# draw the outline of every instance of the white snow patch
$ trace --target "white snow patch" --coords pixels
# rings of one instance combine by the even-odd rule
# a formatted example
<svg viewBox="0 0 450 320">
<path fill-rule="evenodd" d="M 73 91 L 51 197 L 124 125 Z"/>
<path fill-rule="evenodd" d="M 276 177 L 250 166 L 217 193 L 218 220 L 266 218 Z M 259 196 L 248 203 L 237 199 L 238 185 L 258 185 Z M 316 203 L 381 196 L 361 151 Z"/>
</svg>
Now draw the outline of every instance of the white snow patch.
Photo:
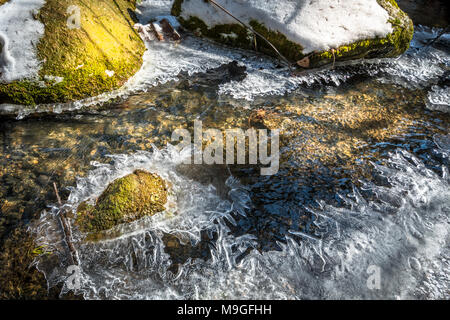
<svg viewBox="0 0 450 320">
<path fill-rule="evenodd" d="M 37 11 L 45 4 L 45 0 L 11 0 L 0 7 L 0 43 L 3 48 L 0 54 L 0 80 L 7 81 L 11 81 L 35 77 L 39 70 L 40 64 L 35 47 L 44 33 L 44 25 L 39 21 L 34 18 L 32 14 Z"/>
<path fill-rule="evenodd" d="M 54 82 L 54 84 L 62 83 L 61 82 L 65 79 L 62 77 L 49 75 L 45 75 L 44 78 L 46 81 L 50 81 Z"/>
<path fill-rule="evenodd" d="M 226 33 L 220 33 L 220 36 L 224 38 L 238 39 L 236 38 L 238 38 L 238 35 L 236 33 L 232 32 L 228 34 Z"/>
<path fill-rule="evenodd" d="M 109 76 L 107 77 L 111 77 L 114 76 L 115 72 L 110 70 L 105 70 L 105 73 Z"/>
<path fill-rule="evenodd" d="M 261 21 L 267 27 L 272 30 L 278 31 L 286 36 L 290 41 L 300 44 L 304 47 L 304 53 L 309 53 L 316 50 L 326 50 L 367 38 L 383 37 L 392 31 L 392 25 L 388 22 L 389 16 L 386 10 L 379 5 L 376 0 L 337 0 L 333 1 L 325 0 L 286 0 L 272 1 L 250 0 L 216 0 L 216 2 L 228 10 L 239 19 L 247 23 L 253 20 Z M 200 18 L 210 27 L 223 24 L 236 24 L 235 20 L 212 4 L 201 0 L 185 0 L 182 5 L 181 16 L 188 20 L 191 15 Z"/>
</svg>

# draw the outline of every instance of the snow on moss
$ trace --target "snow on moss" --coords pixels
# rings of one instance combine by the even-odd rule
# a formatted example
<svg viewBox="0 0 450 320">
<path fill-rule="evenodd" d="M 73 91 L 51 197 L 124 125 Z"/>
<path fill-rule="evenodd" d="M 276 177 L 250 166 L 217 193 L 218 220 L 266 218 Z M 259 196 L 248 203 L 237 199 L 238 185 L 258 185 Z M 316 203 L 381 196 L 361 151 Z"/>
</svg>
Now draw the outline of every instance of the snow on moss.
<svg viewBox="0 0 450 320">
<path fill-rule="evenodd" d="M 45 4 L 45 0 L 11 0 L 0 7 L 0 81 L 14 81 L 37 76 L 40 66 L 40 62 L 37 56 L 36 46 L 40 39 L 44 33 L 44 26 L 41 22 L 34 18 L 35 13 Z"/>
<path fill-rule="evenodd" d="M 277 31 L 286 36 L 288 40 L 302 45 L 305 54 L 318 50 L 319 51 L 331 49 L 360 40 L 378 37 L 383 37 L 392 32 L 392 25 L 388 22 L 389 14 L 374 0 L 284 0 L 272 1 L 250 0 L 215 0 L 241 20 L 247 23 L 253 20 L 263 23 L 269 29 Z M 235 20 L 212 4 L 201 0 L 184 0 L 181 9 L 181 17 L 187 20 L 192 16 L 200 18 L 209 27 L 227 24 L 236 24 Z"/>
</svg>

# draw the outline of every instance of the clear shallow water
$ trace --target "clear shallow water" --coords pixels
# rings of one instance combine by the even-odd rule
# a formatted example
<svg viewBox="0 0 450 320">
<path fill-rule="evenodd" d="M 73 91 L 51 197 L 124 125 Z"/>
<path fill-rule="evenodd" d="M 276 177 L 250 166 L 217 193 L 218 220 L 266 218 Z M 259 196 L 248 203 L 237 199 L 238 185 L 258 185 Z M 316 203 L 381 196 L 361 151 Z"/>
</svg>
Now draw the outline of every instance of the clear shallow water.
<svg viewBox="0 0 450 320">
<path fill-rule="evenodd" d="M 58 211 L 52 183 L 56 182 L 69 210 L 87 198 L 98 196 L 109 182 L 138 168 L 155 171 L 173 184 L 174 190 L 167 210 L 169 214 L 147 218 L 116 230 L 122 235 L 94 244 L 84 243 L 80 233 L 73 231 L 82 269 L 82 286 L 76 293 L 88 299 L 137 298 L 141 299 L 214 298 L 449 298 L 448 225 L 450 195 L 448 191 L 449 118 L 447 101 L 449 61 L 449 45 L 447 35 L 427 49 L 423 45 L 439 31 L 418 27 L 410 50 L 400 58 L 342 67 L 293 77 L 270 59 L 189 37 L 179 45 L 152 42 L 147 53 L 154 58 L 118 93 L 71 106 L 40 106 L 33 110 L 11 110 L 21 121 L 6 120 L 1 123 L 1 181 L 2 217 L 0 228 L 3 239 L 7 239 L 15 228 L 29 228 L 38 246 L 42 244 L 48 253 L 36 257 L 35 264 L 45 275 L 49 285 L 61 284 L 67 276 L 68 256 L 55 215 Z M 263 178 L 255 166 L 182 166 L 182 155 L 169 144 L 172 131 L 179 127 L 191 129 L 196 118 L 209 128 L 280 128 L 281 158 L 279 174 Z M 381 289 L 371 291 L 367 285 L 371 265 L 381 269 Z M 115 96 L 117 101 L 99 107 L 90 105 Z M 246 70 L 225 65 L 235 60 Z M 68 287 L 58 288 L 64 296 Z"/>
</svg>

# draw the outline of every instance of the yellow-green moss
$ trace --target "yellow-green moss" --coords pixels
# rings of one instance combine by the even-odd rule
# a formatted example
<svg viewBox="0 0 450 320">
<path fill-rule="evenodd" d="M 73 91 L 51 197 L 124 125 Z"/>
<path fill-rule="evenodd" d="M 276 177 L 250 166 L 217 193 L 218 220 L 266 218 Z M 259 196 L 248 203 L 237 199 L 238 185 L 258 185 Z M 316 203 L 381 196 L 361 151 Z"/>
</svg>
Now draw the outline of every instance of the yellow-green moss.
<svg viewBox="0 0 450 320">
<path fill-rule="evenodd" d="M 180 16 L 179 19 L 185 28 L 195 33 L 221 42 L 226 44 L 243 48 L 247 49 L 251 49 L 253 48 L 251 35 L 249 35 L 246 29 L 239 24 L 217 25 L 212 28 L 208 28 L 206 24 L 200 19 L 196 17 L 190 17 L 187 21 Z M 222 34 L 230 34 L 233 33 L 237 35 L 237 38 L 227 37 L 223 37 Z"/>
<path fill-rule="evenodd" d="M 27 232 L 25 227 L 19 227 L 12 231 L 6 240 L 1 244 L 0 257 L 0 289 L 0 299 L 44 299 L 48 298 L 49 294 L 44 274 L 39 272 L 37 269 L 31 266 L 36 254 L 36 245 L 30 233 Z"/>
<path fill-rule="evenodd" d="M 17 81 L 10 83 L 0 83 L 0 102 L 6 102 L 31 105 L 41 103 L 66 102 L 93 96 L 119 88 L 128 78 L 138 71 L 142 63 L 142 57 L 145 50 L 145 45 L 133 27 L 132 15 L 135 8 L 135 1 L 119 0 L 47 0 L 36 17 L 45 25 L 45 34 L 37 45 L 38 57 L 43 63 L 39 75 L 39 81 L 29 80 Z M 81 29 L 69 29 L 66 24 L 69 16 L 67 12 L 68 6 L 77 5 L 81 10 Z M 64 79 L 59 84 L 46 79 L 46 76 L 56 76 Z M 106 70 L 114 71 L 114 75 L 110 77 L 106 74 Z"/>
<path fill-rule="evenodd" d="M 175 0 L 171 9 L 171 14 L 174 16 L 179 16 L 181 13 L 181 7 L 183 0 Z"/>
<path fill-rule="evenodd" d="M 398 6 L 394 0 L 377 0 L 380 5 L 387 10 L 390 16 L 389 22 L 393 25 L 393 32 L 382 38 L 378 38 L 362 40 L 327 51 L 313 53 L 310 57 L 310 68 L 318 67 L 338 61 L 368 58 L 385 57 L 395 57 L 407 50 L 413 35 L 413 24 L 411 20 Z M 254 49 L 273 56 L 277 56 L 273 49 L 264 41 L 257 37 L 255 46 L 255 40 L 252 34 L 242 26 L 238 24 L 219 25 L 209 28 L 199 17 L 190 17 L 187 20 L 179 17 L 181 24 L 186 28 L 196 33 L 225 44 L 246 49 Z M 250 24 L 254 30 L 260 33 L 266 38 L 288 59 L 293 63 L 297 62 L 305 56 L 302 46 L 288 40 L 285 36 L 278 32 L 270 30 L 259 22 L 252 20 Z M 172 8 L 172 14 L 180 17 L 183 0 L 176 0 Z M 235 33 L 238 37 L 223 37 L 222 34 L 230 34 Z"/>
<path fill-rule="evenodd" d="M 152 215 L 165 210 L 164 206 L 167 201 L 167 189 L 165 181 L 157 175 L 140 170 L 136 170 L 135 172 L 117 180 L 111 183 L 97 200 L 95 206 L 90 205 L 84 202 L 80 204 L 77 210 L 76 223 L 82 231 L 90 233 L 107 230 L 119 224 L 131 222 L 147 215 Z"/>
</svg>

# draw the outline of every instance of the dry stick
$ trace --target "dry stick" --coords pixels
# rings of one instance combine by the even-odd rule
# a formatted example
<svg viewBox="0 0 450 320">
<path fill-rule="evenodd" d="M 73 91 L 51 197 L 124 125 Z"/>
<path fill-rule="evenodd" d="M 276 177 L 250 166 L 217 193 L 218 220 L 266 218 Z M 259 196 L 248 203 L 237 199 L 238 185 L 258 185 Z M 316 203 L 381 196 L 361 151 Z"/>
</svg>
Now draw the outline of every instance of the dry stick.
<svg viewBox="0 0 450 320">
<path fill-rule="evenodd" d="M 292 63 L 280 53 L 274 45 L 262 35 L 258 32 L 253 29 L 253 28 L 234 16 L 226 9 L 213 0 L 207 0 L 209 1 L 223 11 L 241 24 L 246 28 L 264 40 L 267 44 L 271 46 L 273 50 L 277 53 L 288 66 L 291 71 L 292 71 Z"/>
<path fill-rule="evenodd" d="M 69 225 L 64 215 L 64 211 L 62 208 L 62 202 L 58 192 L 58 190 L 55 182 L 53 182 L 53 184 L 56 195 L 60 208 L 60 212 L 58 216 L 59 216 L 63 229 L 65 236 L 65 240 L 68 246 L 71 256 L 73 264 L 78 265 L 80 265 L 78 258 L 77 252 L 71 241 L 72 237 Z"/>
</svg>

